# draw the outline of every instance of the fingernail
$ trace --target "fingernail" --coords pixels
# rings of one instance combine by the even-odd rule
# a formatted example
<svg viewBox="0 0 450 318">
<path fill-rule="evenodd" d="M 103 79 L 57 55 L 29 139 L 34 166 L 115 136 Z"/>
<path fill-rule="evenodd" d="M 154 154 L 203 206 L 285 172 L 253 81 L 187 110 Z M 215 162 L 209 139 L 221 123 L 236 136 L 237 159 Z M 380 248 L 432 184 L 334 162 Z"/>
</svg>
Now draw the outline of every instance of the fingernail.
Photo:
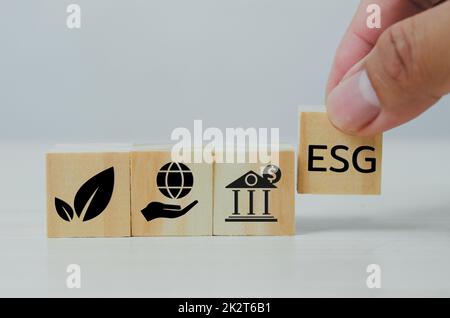
<svg viewBox="0 0 450 318">
<path fill-rule="evenodd" d="M 336 127 L 344 131 L 352 132 L 356 132 L 374 120 L 379 114 L 381 109 L 379 100 L 368 77 L 366 70 L 362 70 L 347 78 L 332 90 L 327 99 L 327 109 L 330 120 Z"/>
<path fill-rule="evenodd" d="M 361 70 L 366 59 L 366 57 L 364 58 L 351 67 L 343 77 L 341 80 L 341 82 L 342 82 L 349 78 L 353 75 Z"/>
</svg>

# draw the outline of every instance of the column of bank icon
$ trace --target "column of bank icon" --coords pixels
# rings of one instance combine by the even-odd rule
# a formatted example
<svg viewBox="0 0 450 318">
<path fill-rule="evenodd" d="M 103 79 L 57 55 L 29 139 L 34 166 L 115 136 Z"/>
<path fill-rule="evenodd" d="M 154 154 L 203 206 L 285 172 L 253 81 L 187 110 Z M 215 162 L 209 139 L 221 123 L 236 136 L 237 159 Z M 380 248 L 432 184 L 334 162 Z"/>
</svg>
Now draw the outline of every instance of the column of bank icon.
<svg viewBox="0 0 450 318">
<path fill-rule="evenodd" d="M 275 183 L 278 182 L 281 176 L 281 170 L 275 166 L 267 166 L 265 170 L 269 168 L 276 167 L 276 172 L 280 175 L 276 178 L 271 179 L 260 175 L 251 170 L 226 186 L 227 189 L 231 189 L 233 193 L 234 205 L 234 210 L 232 214 L 224 220 L 227 222 L 276 222 L 278 221 L 274 216 L 270 214 L 269 207 L 270 206 L 269 201 L 271 190 L 276 189 Z M 262 213 L 259 215 L 255 213 L 254 205 L 255 191 L 262 191 L 264 204 Z M 241 214 L 239 207 L 240 197 L 240 193 L 246 191 L 248 194 L 248 210 L 246 214 Z"/>
</svg>

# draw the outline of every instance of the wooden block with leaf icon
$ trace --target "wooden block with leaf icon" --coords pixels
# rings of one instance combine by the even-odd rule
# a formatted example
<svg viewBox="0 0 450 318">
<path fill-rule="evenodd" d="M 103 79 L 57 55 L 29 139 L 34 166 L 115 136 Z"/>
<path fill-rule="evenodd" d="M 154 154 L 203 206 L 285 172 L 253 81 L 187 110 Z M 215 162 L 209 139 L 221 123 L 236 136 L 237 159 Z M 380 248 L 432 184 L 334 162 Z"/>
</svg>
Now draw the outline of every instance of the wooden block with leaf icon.
<svg viewBox="0 0 450 318">
<path fill-rule="evenodd" d="M 130 236 L 130 170 L 129 165 L 130 145 L 62 145 L 54 148 L 51 152 L 47 153 L 46 161 L 47 167 L 47 227 L 48 237 L 115 237 Z"/>
</svg>

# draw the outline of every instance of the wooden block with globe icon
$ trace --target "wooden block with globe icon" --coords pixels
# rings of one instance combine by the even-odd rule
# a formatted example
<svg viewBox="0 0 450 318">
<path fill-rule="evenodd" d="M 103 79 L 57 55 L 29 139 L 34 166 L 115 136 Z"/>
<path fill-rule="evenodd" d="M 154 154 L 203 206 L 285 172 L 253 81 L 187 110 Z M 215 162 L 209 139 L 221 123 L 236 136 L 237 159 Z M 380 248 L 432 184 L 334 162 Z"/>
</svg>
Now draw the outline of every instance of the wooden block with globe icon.
<svg viewBox="0 0 450 318">
<path fill-rule="evenodd" d="M 131 220 L 132 236 L 199 236 L 212 235 L 212 201 L 213 167 L 212 163 L 190 163 L 172 160 L 172 146 L 168 145 L 162 146 L 142 146 L 134 146 L 131 156 Z M 196 151 L 192 149 L 192 155 Z"/>
<path fill-rule="evenodd" d="M 130 178 L 129 155 L 132 146 L 128 144 L 86 144 L 82 145 L 57 145 L 46 155 L 47 175 L 47 229 L 48 237 L 117 237 L 130 236 Z"/>
<path fill-rule="evenodd" d="M 240 151 L 249 163 L 223 163 L 227 149 L 215 151 L 214 182 L 214 216 L 213 235 L 273 235 L 282 236 L 295 234 L 295 186 L 294 182 L 295 161 L 294 148 L 287 145 L 279 145 L 276 156 L 272 156 L 272 161 L 263 160 L 257 151 L 245 149 L 235 149 L 238 158 Z"/>
</svg>

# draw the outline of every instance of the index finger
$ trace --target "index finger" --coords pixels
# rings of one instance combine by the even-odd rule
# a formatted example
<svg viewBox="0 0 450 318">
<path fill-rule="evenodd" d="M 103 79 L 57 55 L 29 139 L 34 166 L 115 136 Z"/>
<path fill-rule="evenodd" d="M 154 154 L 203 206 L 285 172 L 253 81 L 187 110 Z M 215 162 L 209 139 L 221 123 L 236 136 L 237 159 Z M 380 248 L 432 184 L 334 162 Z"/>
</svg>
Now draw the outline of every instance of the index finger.
<svg viewBox="0 0 450 318">
<path fill-rule="evenodd" d="M 347 72 L 370 52 L 376 43 L 380 35 L 389 27 L 399 21 L 416 14 L 424 10 L 420 6 L 413 1 L 403 0 L 362 0 L 355 15 L 342 40 L 336 52 L 326 90 L 326 96 L 339 83 Z M 367 9 L 370 4 L 378 4 L 381 10 L 381 28 L 372 28 L 367 27 L 367 19 L 369 16 Z"/>
</svg>

